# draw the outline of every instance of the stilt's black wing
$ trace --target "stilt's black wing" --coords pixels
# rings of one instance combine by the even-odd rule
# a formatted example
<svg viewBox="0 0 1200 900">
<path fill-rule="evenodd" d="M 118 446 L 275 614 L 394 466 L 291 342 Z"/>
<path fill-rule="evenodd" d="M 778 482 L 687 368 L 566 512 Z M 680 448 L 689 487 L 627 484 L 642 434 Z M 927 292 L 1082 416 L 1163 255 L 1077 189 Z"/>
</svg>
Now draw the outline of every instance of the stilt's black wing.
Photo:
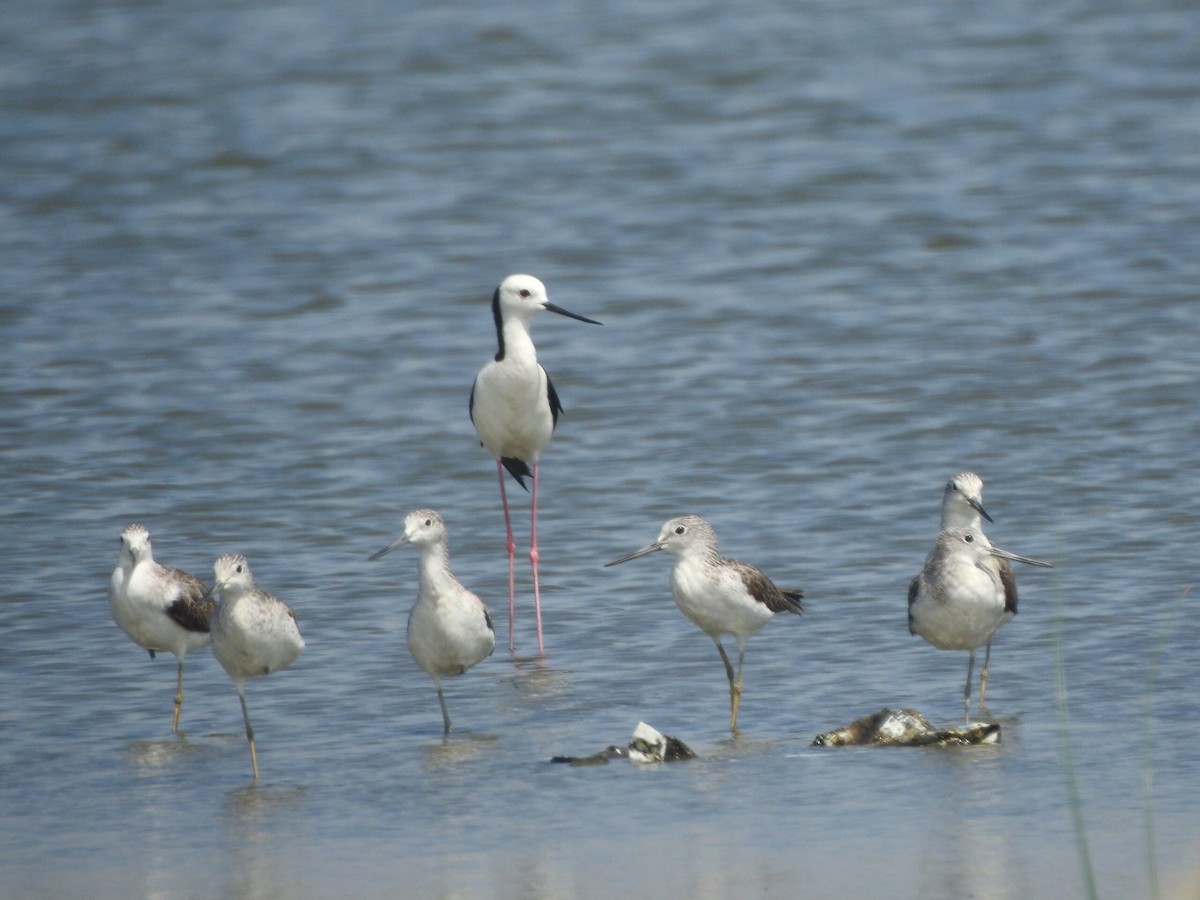
<svg viewBox="0 0 1200 900">
<path fill-rule="evenodd" d="M 552 419 L 555 426 L 556 426 L 559 415 L 564 411 L 556 390 L 547 372 L 546 377 L 547 381 L 548 395 L 548 399 L 552 415 Z"/>
</svg>

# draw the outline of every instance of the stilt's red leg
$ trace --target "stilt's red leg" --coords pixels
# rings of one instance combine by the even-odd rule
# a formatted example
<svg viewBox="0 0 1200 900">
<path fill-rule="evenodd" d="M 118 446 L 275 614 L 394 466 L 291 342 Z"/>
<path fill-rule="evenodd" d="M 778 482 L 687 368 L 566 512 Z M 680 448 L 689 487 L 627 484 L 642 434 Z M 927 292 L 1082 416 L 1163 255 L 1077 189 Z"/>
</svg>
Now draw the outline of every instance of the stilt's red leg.
<svg viewBox="0 0 1200 900">
<path fill-rule="evenodd" d="M 540 590 L 538 569 L 539 555 L 537 543 L 537 509 L 538 487 L 538 464 L 535 460 L 533 467 L 531 542 L 529 554 L 532 567 L 538 646 L 539 655 L 544 654 L 543 632 L 540 607 Z"/>
</svg>

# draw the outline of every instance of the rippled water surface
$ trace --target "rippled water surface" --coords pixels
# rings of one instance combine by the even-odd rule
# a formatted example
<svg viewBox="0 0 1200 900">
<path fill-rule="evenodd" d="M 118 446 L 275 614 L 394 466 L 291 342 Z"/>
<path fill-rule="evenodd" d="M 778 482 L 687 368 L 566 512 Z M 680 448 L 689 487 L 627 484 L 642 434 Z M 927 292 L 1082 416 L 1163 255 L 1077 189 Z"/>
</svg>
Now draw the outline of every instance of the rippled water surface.
<svg viewBox="0 0 1200 900">
<path fill-rule="evenodd" d="M 800 896 L 1062 897 L 1085 891 L 1055 695 L 1056 652 L 1065 662 L 1071 746 L 1091 862 L 1104 896 L 1177 895 L 1195 897 L 1200 861 L 1196 582 L 1200 231 L 1200 14 L 1188 3 L 998 3 L 520 4 L 17 2 L 0 5 L 0 446 L 4 488 L 0 630 L 0 889 L 4 896 L 439 896 L 443 897 Z M 548 655 L 537 660 L 526 568 L 519 569 L 518 645 L 446 685 L 457 732 L 443 744 L 435 692 L 403 648 L 417 565 L 410 550 L 367 564 L 415 506 L 436 506 L 449 523 L 453 568 L 506 625 L 504 542 L 493 464 L 478 446 L 465 409 L 473 374 L 495 351 L 488 301 L 496 282 L 514 270 L 543 277 L 554 301 L 605 326 L 540 316 L 533 333 L 567 410 L 542 464 L 540 537 Z M 1057 566 L 1020 571 L 1021 613 L 996 639 L 989 700 L 1004 743 L 959 751 L 819 751 L 811 737 L 885 705 L 912 705 L 939 723 L 957 718 L 965 659 L 907 634 L 904 595 L 934 537 L 943 482 L 968 467 L 983 475 L 995 543 Z M 150 660 L 112 624 L 104 598 L 122 527 L 135 520 L 150 527 L 158 559 L 208 578 L 220 552 L 245 552 L 262 584 L 295 606 L 309 646 L 291 669 L 249 686 L 263 778 L 253 786 L 235 691 L 207 650 L 189 657 L 183 740 L 170 735 L 173 658 Z M 650 542 L 666 518 L 689 511 L 711 520 L 726 552 L 808 591 L 805 617 L 772 622 L 749 643 L 740 740 L 729 739 L 725 680 L 712 643 L 673 607 L 662 554 L 606 570 L 602 562 Z M 624 742 L 640 719 L 690 743 L 701 759 L 671 766 L 570 768 L 548 760 Z M 523 546 L 529 497 L 513 490 Z"/>
</svg>

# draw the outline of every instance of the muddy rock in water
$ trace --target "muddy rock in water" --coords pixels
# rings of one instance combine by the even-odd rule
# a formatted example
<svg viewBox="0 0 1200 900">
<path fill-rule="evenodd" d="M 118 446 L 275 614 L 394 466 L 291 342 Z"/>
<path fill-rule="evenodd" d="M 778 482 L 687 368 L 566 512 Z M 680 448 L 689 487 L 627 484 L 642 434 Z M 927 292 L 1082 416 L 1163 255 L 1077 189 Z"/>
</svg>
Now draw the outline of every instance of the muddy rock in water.
<svg viewBox="0 0 1200 900">
<path fill-rule="evenodd" d="M 999 743 L 1001 730 L 998 723 L 976 722 L 942 728 L 934 728 L 923 715 L 913 709 L 892 710 L 886 708 L 862 717 L 841 728 L 818 735 L 813 741 L 813 746 L 923 746 L 928 745 L 951 746 Z"/>
</svg>

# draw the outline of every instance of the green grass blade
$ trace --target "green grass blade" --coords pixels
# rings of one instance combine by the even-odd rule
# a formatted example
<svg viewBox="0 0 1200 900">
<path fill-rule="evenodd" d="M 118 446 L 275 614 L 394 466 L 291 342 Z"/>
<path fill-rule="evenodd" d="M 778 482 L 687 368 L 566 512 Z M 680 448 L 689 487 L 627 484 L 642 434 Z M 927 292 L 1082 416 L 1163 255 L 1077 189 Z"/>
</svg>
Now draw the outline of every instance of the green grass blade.
<svg viewBox="0 0 1200 900">
<path fill-rule="evenodd" d="M 1059 583 L 1056 588 L 1057 625 L 1055 640 L 1055 664 L 1056 704 L 1058 712 L 1063 771 L 1066 783 L 1073 827 L 1087 895 L 1092 900 L 1097 900 L 1098 895 L 1087 835 L 1083 817 L 1082 804 L 1072 754 L 1069 731 L 1068 697 L 1065 667 L 1064 636 L 1064 594 L 1062 586 L 1062 568 L 1059 569 Z"/>
</svg>

